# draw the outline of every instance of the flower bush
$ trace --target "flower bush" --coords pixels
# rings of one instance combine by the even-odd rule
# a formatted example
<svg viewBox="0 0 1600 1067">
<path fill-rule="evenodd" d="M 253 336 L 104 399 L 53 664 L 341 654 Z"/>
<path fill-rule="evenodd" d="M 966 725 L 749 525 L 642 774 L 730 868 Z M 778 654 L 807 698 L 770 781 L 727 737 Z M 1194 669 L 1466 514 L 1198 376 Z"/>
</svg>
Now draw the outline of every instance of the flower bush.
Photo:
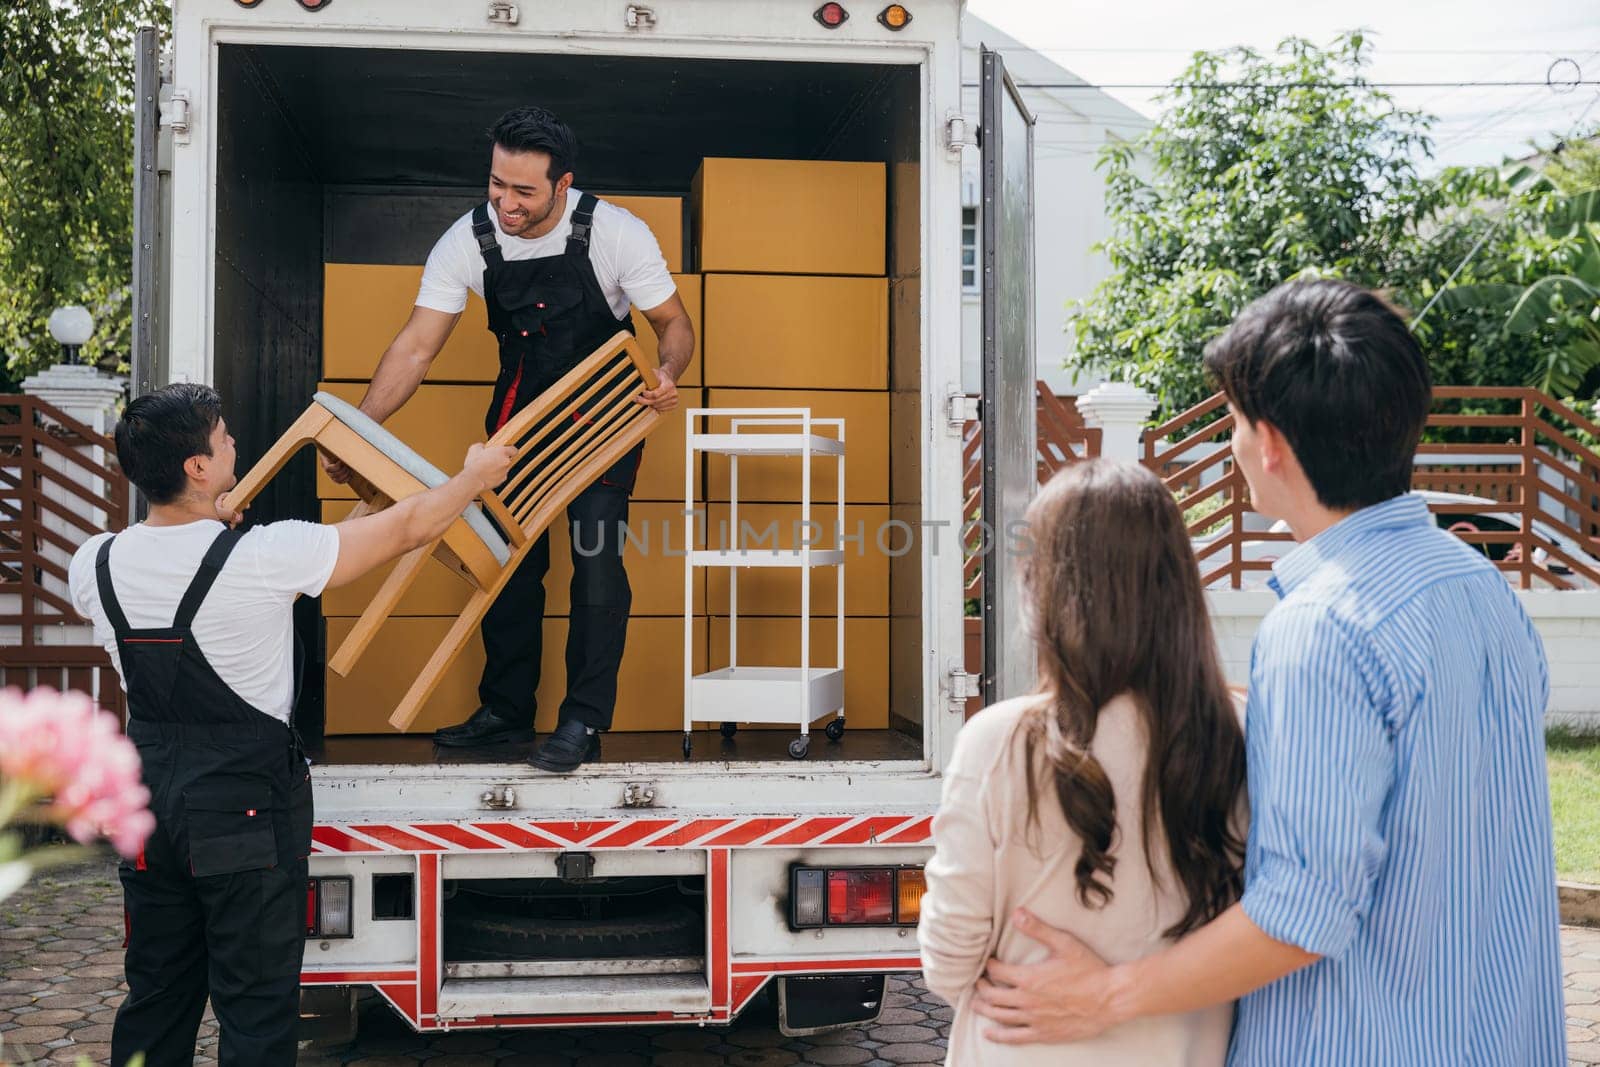
<svg viewBox="0 0 1600 1067">
<path fill-rule="evenodd" d="M 82 693 L 39 688 L 26 692 L 11 687 L 0 691 L 0 901 L 22 886 L 36 869 L 77 858 L 79 850 L 51 846 L 25 851 L 20 832 L 5 829 L 20 821 L 60 825 L 81 847 L 103 837 L 125 858 L 137 857 L 156 822 L 148 810 L 149 794 L 140 781 L 140 761 L 135 747 L 120 733 L 118 721 Z"/>
</svg>

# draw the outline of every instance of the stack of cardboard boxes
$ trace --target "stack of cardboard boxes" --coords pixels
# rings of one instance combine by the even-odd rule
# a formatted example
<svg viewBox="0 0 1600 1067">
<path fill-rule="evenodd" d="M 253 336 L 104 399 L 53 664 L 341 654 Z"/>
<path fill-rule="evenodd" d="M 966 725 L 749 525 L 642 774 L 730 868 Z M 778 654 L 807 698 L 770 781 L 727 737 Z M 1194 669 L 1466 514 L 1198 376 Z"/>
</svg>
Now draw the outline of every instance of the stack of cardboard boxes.
<svg viewBox="0 0 1600 1067">
<path fill-rule="evenodd" d="M 679 387 L 682 406 L 809 406 L 816 417 L 844 417 L 847 429 L 846 535 L 864 532 L 860 543 L 846 542 L 847 703 L 853 727 L 882 727 L 888 700 L 888 562 L 877 537 L 888 517 L 888 298 L 885 277 L 884 168 L 879 164 L 707 159 L 694 184 L 695 244 L 703 274 L 684 274 L 684 200 L 672 197 L 604 197 L 642 218 L 655 233 L 696 330 L 695 359 Z M 615 730 L 677 730 L 682 721 L 684 419 L 680 409 L 649 437 L 633 498 L 626 560 L 634 602 L 619 689 Z M 348 679 L 327 673 L 327 731 L 331 734 L 383 733 L 412 668 L 429 655 L 467 597 L 466 585 L 432 562 Z M 469 444 L 479 439 L 498 360 L 482 302 L 475 295 L 416 396 L 388 421 L 389 428 L 442 470 L 456 471 Z M 383 349 L 410 313 L 422 272 L 419 266 L 328 264 L 325 269 L 323 389 L 354 403 L 362 397 Z M 798 577 L 790 570 L 749 569 L 740 577 L 740 662 L 785 665 L 798 656 Z M 569 529 L 563 521 L 552 528 L 538 730 L 552 729 L 564 688 L 570 549 Z M 741 519 L 761 527 L 775 519 L 782 546 L 791 545 L 800 484 L 796 460 L 746 460 L 740 470 Z M 696 673 L 726 663 L 728 594 L 726 573 L 695 570 Z M 475 707 L 482 645 L 474 640 L 426 704 L 411 730 L 425 732 L 461 719 Z M 386 575 L 386 571 L 324 596 L 328 648 L 336 648 Z M 729 501 L 728 466 L 722 459 L 692 473 L 714 537 Z M 833 580 L 820 570 L 813 580 L 814 648 L 832 650 Z M 338 521 L 354 504 L 353 493 L 318 473 L 324 521 Z M 816 465 L 814 496 L 831 500 L 834 474 L 829 460 Z M 635 324 L 642 346 L 653 353 L 655 334 L 636 310 Z M 834 537 L 834 509 L 818 509 L 827 545 Z"/>
</svg>

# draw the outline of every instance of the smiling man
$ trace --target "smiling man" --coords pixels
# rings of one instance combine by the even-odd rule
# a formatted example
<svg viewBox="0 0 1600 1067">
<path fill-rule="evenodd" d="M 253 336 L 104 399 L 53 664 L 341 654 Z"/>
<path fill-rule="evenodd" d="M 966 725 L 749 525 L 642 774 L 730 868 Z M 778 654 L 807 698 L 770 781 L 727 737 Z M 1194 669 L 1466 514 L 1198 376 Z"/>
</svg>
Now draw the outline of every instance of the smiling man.
<svg viewBox="0 0 1600 1067">
<path fill-rule="evenodd" d="M 573 187 L 576 140 L 568 127 L 544 108 L 521 107 L 504 114 L 493 127 L 487 200 L 452 224 L 430 252 L 413 312 L 379 363 L 360 409 L 381 423 L 410 399 L 458 322 L 471 289 L 486 300 L 489 327 L 499 345 L 500 368 L 484 427 L 491 434 L 619 330 L 632 331 L 629 304 L 639 307 L 659 339 L 660 385 L 634 399 L 664 413 L 678 406 L 676 383 L 693 357 L 694 331 L 653 233 L 633 214 Z M 566 651 L 567 687 L 556 730 L 532 758 L 535 767 L 567 772 L 599 754 L 599 732 L 610 727 L 631 599 L 619 535 L 642 454 L 641 442 L 568 505 L 572 542 L 571 616 Z M 542 535 L 485 617 L 482 632 L 487 659 L 479 688 L 480 706 L 466 721 L 435 733 L 438 745 L 472 746 L 531 740 L 540 670 L 549 534 Z M 349 478 L 342 465 L 324 462 L 336 481 Z"/>
</svg>

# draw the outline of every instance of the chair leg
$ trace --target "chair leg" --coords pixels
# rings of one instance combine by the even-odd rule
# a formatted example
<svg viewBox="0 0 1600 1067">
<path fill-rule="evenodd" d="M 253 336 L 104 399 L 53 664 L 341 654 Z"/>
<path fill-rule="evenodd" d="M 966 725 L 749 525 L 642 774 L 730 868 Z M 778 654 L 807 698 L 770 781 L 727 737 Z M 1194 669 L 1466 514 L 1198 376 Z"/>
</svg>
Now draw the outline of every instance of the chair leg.
<svg viewBox="0 0 1600 1067">
<path fill-rule="evenodd" d="M 420 712 L 422 707 L 479 627 L 482 619 L 498 592 L 502 581 L 493 589 L 475 591 L 448 632 L 389 719 L 390 724 L 402 732 L 407 730 Z"/>
<path fill-rule="evenodd" d="M 261 490 L 287 463 L 300 448 L 313 441 L 333 419 L 332 414 L 314 402 L 289 428 L 221 501 L 222 510 L 244 510 Z"/>
<path fill-rule="evenodd" d="M 382 625 L 393 612 L 406 592 L 419 576 L 436 543 L 430 543 L 412 550 L 400 557 L 390 574 L 336 652 L 328 661 L 328 667 L 342 677 L 347 677 Z"/>
</svg>

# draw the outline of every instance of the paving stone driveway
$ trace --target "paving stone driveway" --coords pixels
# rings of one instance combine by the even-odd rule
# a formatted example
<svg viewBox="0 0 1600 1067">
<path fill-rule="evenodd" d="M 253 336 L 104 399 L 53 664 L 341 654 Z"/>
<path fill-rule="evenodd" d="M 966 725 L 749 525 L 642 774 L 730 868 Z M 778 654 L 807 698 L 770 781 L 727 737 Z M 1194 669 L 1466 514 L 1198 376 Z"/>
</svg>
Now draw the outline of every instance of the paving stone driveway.
<svg viewBox="0 0 1600 1067">
<path fill-rule="evenodd" d="M 360 1036 L 353 1045 L 302 1049 L 301 1065 L 357 1064 L 382 1067 L 427 1061 L 433 1067 L 528 1067 L 577 1063 L 589 1067 L 657 1064 L 663 1067 L 714 1067 L 718 1065 L 885 1065 L 941 1062 L 950 1011 L 913 981 L 894 979 L 882 1019 L 877 1025 L 796 1040 L 777 1033 L 770 1009 L 750 1011 L 726 1031 L 681 1028 L 463 1033 L 425 1037 L 411 1033 L 380 1001 L 363 1003 Z M 111 867 L 97 864 L 44 876 L 0 906 L 0 1063 L 108 1061 L 111 1020 L 122 998 L 120 894 Z M 1569 1057 L 1573 1064 L 1600 1064 L 1600 929 L 1563 928 L 1562 945 L 1566 972 Z M 199 1064 L 215 1063 L 216 1028 L 209 1011 L 201 1033 Z"/>
</svg>

